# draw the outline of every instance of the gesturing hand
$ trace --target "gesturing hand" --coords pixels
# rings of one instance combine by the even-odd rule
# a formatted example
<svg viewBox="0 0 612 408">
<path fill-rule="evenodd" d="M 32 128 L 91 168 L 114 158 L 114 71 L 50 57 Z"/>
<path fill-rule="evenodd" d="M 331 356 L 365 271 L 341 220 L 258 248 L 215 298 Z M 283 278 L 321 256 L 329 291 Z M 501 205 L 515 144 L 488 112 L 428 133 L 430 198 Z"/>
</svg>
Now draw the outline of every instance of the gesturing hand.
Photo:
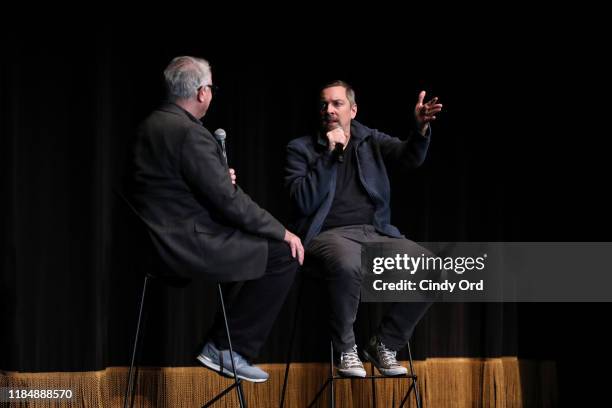
<svg viewBox="0 0 612 408">
<path fill-rule="evenodd" d="M 419 94 L 417 103 L 415 107 L 415 116 L 419 132 L 424 136 L 429 126 L 429 122 L 430 122 L 436 119 L 436 114 L 442 110 L 443 104 L 437 103 L 439 97 L 435 97 L 424 104 L 424 100 L 426 93 L 425 91 L 421 91 Z"/>
</svg>

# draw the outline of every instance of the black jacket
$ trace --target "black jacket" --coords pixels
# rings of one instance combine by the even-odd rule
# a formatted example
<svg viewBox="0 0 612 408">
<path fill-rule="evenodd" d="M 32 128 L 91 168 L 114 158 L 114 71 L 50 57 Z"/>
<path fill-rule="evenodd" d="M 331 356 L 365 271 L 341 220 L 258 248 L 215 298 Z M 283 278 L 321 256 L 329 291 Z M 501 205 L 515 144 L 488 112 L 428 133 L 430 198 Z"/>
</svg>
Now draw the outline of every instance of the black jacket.
<svg viewBox="0 0 612 408">
<path fill-rule="evenodd" d="M 260 207 L 237 186 L 232 184 L 219 144 L 200 121 L 175 104 L 167 104 L 154 111 L 140 126 L 133 151 L 130 193 L 132 203 L 153 232 L 155 245 L 164 261 L 179 275 L 186 276 L 203 275 L 212 281 L 234 281 L 258 278 L 264 273 L 267 260 L 267 239 L 283 240 L 285 232 L 284 226 L 265 210 Z"/>
<path fill-rule="evenodd" d="M 318 234 L 332 205 L 336 188 L 336 160 L 327 147 L 327 139 L 320 135 L 313 135 L 292 140 L 287 147 L 287 160 L 285 170 L 285 184 L 288 189 L 291 200 L 297 213 L 297 219 L 294 227 L 306 246 Z M 391 224 L 390 197 L 390 187 L 386 165 L 396 165 L 403 168 L 412 168 L 420 166 L 424 161 L 429 145 L 431 129 L 425 137 L 416 132 L 411 132 L 406 140 L 401 140 L 374 129 L 369 128 L 352 119 L 351 126 L 351 137 L 356 145 L 357 158 L 356 162 L 359 179 L 375 206 L 373 225 L 379 233 L 397 238 L 403 237 L 397 228 Z"/>
</svg>

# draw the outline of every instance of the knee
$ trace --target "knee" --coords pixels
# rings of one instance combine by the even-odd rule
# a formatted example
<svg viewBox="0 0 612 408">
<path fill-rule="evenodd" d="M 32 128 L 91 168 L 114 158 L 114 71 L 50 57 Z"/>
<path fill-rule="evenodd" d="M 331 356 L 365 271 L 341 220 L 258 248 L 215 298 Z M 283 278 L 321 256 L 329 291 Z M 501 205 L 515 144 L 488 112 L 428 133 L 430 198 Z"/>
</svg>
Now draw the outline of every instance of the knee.
<svg viewBox="0 0 612 408">
<path fill-rule="evenodd" d="M 299 266 L 299 263 L 296 256 L 295 259 L 292 255 L 290 247 L 284 242 L 275 242 L 269 245 L 268 256 L 268 265 L 278 265 L 283 274 L 295 275 L 296 272 Z"/>
</svg>

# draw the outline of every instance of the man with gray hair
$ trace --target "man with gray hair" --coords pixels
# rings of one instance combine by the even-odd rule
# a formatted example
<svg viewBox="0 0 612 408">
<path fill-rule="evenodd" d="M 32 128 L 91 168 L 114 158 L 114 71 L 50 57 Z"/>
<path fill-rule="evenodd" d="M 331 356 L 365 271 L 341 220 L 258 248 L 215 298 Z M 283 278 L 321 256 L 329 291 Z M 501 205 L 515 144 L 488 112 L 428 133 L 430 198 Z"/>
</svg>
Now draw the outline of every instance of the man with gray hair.
<svg viewBox="0 0 612 408">
<path fill-rule="evenodd" d="M 173 58 L 164 72 L 169 101 L 150 114 L 140 126 L 133 152 L 133 168 L 131 180 L 131 196 L 134 204 L 148 224 L 158 226 L 156 237 L 160 242 L 157 247 L 163 260 L 177 272 L 191 276 L 204 276 L 213 281 L 225 282 L 224 291 L 233 293 L 227 318 L 232 338 L 237 376 L 247 381 L 260 382 L 267 380 L 268 374 L 249 362 L 260 350 L 292 284 L 298 264 L 303 262 L 304 250 L 300 240 L 269 213 L 257 205 L 236 183 L 235 172 L 227 166 L 221 146 L 201 122 L 211 104 L 214 88 L 210 66 L 206 60 L 187 56 Z M 233 376 L 223 318 L 219 312 L 207 342 L 197 359 L 207 367 L 227 376 Z"/>
</svg>

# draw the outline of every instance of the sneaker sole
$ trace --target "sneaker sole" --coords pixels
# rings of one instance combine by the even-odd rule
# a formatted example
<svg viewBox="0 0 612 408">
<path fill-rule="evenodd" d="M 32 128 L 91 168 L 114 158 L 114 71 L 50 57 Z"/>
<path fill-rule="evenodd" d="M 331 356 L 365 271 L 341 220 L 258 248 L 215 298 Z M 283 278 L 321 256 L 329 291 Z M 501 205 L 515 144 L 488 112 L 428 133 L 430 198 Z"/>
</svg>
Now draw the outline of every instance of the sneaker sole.
<svg viewBox="0 0 612 408">
<path fill-rule="evenodd" d="M 224 367 L 222 368 L 217 364 L 207 357 L 201 355 L 197 355 L 196 359 L 207 368 L 215 372 L 216 373 L 228 378 L 234 378 L 233 372 L 228 370 Z M 263 379 L 251 378 L 238 374 L 238 378 L 247 381 L 257 383 L 261 383 L 267 381 L 267 379 Z"/>
<path fill-rule="evenodd" d="M 362 372 L 351 372 L 343 371 L 337 367 L 336 368 L 336 369 L 339 375 L 343 377 L 353 377 L 362 378 L 366 376 L 366 374 L 365 370 Z"/>
<path fill-rule="evenodd" d="M 377 360 L 370 355 L 366 350 L 363 350 L 363 354 L 364 358 L 373 364 L 381 375 L 390 377 L 407 375 L 408 371 L 404 366 L 402 371 L 400 372 L 395 372 L 392 370 L 381 368 Z"/>
</svg>

